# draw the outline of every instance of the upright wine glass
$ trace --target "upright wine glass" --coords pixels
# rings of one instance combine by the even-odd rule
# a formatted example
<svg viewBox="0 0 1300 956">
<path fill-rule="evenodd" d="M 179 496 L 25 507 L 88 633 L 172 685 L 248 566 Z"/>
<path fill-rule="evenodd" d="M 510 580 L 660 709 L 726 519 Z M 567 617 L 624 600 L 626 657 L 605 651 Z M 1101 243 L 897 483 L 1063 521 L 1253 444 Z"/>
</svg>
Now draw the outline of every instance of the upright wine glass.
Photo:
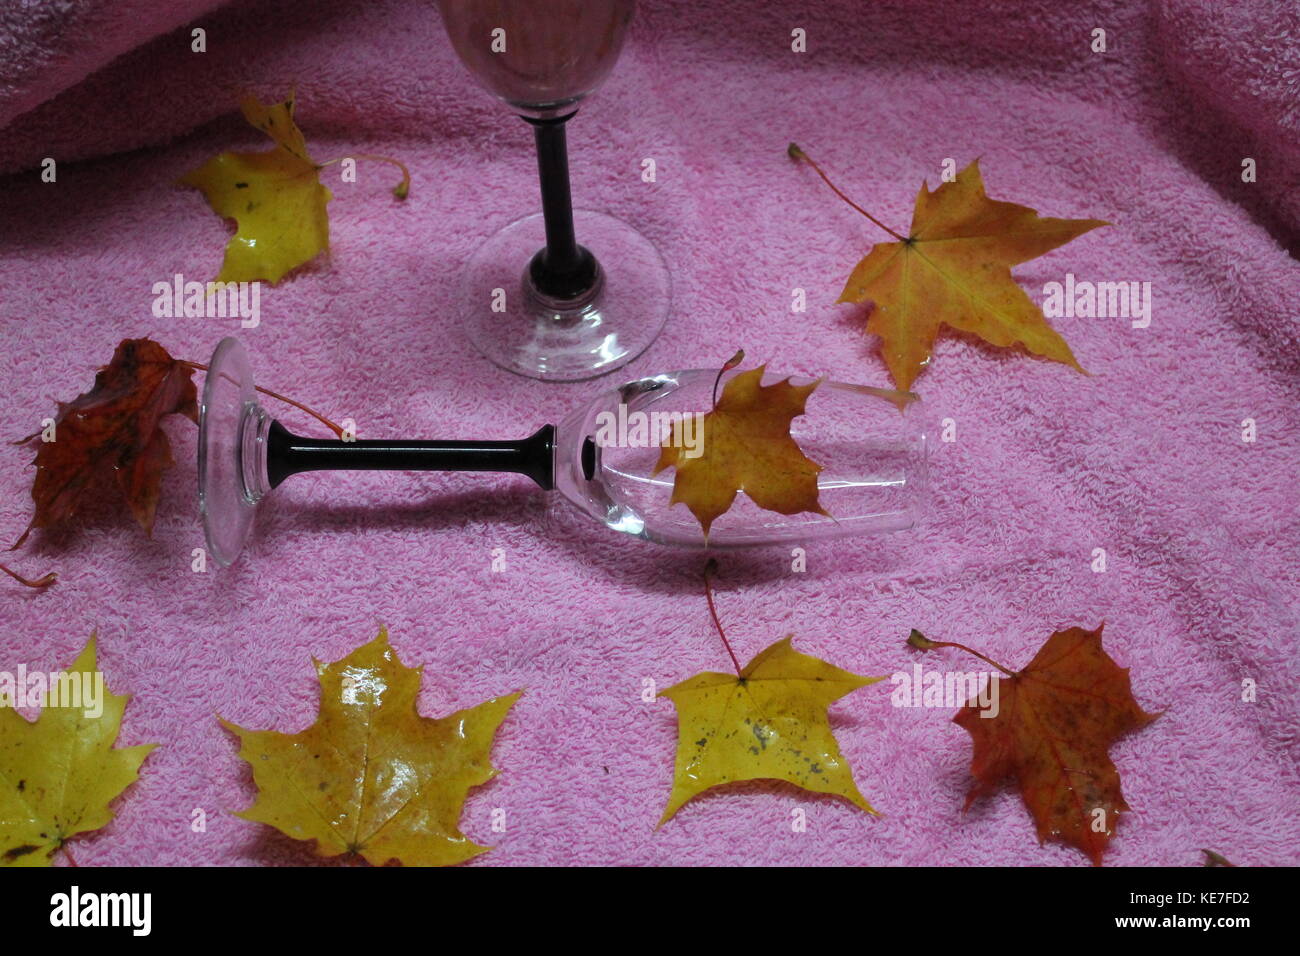
<svg viewBox="0 0 1300 956">
<path fill-rule="evenodd" d="M 315 439 L 290 434 L 258 404 L 248 357 L 237 339 L 226 338 L 217 347 L 208 367 L 200 408 L 199 493 L 209 555 L 224 567 L 236 559 L 249 536 L 259 501 L 292 474 L 322 470 L 492 471 L 527 475 L 543 490 L 553 490 L 610 529 L 664 544 L 701 547 L 706 544 L 699 522 L 684 504 L 671 505 L 674 470 L 657 471 L 658 444 L 632 439 L 636 429 L 618 425 L 699 415 L 710 408 L 718 370 L 686 370 L 645 377 L 606 391 L 571 411 L 558 425 L 547 424 L 519 441 L 371 440 Z M 742 492 L 728 511 L 712 523 L 708 547 L 737 547 L 909 529 L 920 520 L 928 504 L 926 419 L 919 401 L 899 402 L 900 394 L 848 384 L 823 381 L 809 397 L 805 412 L 794 419 L 790 432 L 804 453 L 823 468 L 817 477 L 819 503 L 826 513 L 783 514 L 760 508 Z"/>
<path fill-rule="evenodd" d="M 671 296 L 668 269 L 652 243 L 626 222 L 600 212 L 572 209 L 565 125 L 576 114 L 579 103 L 603 82 L 620 54 L 634 7 L 634 0 L 438 0 L 444 24 L 457 55 L 476 78 L 534 128 L 543 212 L 514 221 L 484 242 L 471 258 L 459 284 L 457 312 L 473 344 L 496 365 L 526 376 L 553 381 L 575 381 L 604 374 L 634 359 L 656 339 L 668 316 Z"/>
</svg>

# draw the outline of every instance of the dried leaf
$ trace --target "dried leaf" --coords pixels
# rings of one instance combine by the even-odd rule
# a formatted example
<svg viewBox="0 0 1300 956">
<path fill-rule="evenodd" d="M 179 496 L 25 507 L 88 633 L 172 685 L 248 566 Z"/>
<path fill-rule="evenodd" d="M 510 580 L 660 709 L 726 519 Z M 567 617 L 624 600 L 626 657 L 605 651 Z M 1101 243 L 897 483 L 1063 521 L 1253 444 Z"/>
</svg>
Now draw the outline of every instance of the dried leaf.
<svg viewBox="0 0 1300 956">
<path fill-rule="evenodd" d="M 73 835 L 99 829 L 114 818 L 109 804 L 137 779 L 139 767 L 154 745 L 114 748 L 129 695 L 114 695 L 102 684 L 102 705 L 94 708 L 86 697 L 74 702 L 84 706 L 45 706 L 36 721 L 29 723 L 12 706 L 0 706 L 0 866 L 48 866 L 53 854 Z M 73 665 L 65 673 L 79 681 L 82 688 L 99 676 L 96 661 L 96 640 L 93 634 Z"/>
<path fill-rule="evenodd" d="M 676 471 L 670 504 L 685 503 L 701 524 L 706 540 L 713 521 L 729 509 L 739 491 L 744 491 L 759 507 L 786 515 L 809 512 L 826 515 L 818 499 L 818 475 L 823 468 L 805 456 L 789 432 L 792 420 L 805 412 L 806 400 L 821 382 L 795 387 L 788 379 L 766 387 L 761 382 L 766 366 L 741 372 L 728 380 L 714 408 L 703 416 L 698 458 L 689 456 L 678 425 L 674 425 L 667 444 L 663 446 L 653 474 L 672 466 Z"/>
<path fill-rule="evenodd" d="M 665 824 L 689 799 L 714 786 L 746 780 L 771 779 L 787 781 L 811 792 L 839 794 L 868 813 L 877 813 L 859 791 L 828 722 L 829 705 L 856 689 L 885 679 L 854 674 L 793 649 L 791 635 L 766 648 L 738 674 L 704 672 L 660 692 L 675 704 L 680 722 L 673 790 L 659 826 Z"/>
<path fill-rule="evenodd" d="M 386 628 L 377 637 L 330 666 L 316 663 L 322 696 L 316 723 L 298 734 L 246 730 L 223 720 L 221 724 L 241 739 L 240 756 L 250 764 L 259 795 L 253 807 L 236 815 L 274 827 L 294 839 L 315 841 L 319 855 L 358 854 L 377 866 L 395 859 L 409 866 L 447 865 L 461 862 L 488 850 L 465 837 L 457 827 L 469 788 L 485 783 L 497 774 L 489 759 L 496 730 L 522 691 L 495 698 L 440 719 L 421 717 L 416 708 L 422 670 L 404 667 L 389 644 Z"/>
<path fill-rule="evenodd" d="M 169 440 L 159 424 L 164 417 L 175 412 L 197 422 L 197 394 L 189 365 L 172 358 L 162 346 L 150 339 L 130 339 L 120 342 L 109 365 L 97 372 L 93 389 L 58 408 L 53 441 L 40 442 L 35 461 L 37 472 L 31 492 L 36 508 L 32 521 L 13 547 L 19 547 L 33 528 L 46 528 L 70 519 L 105 483 L 116 480 L 138 524 L 151 534 L 164 470 L 173 464 Z"/>
</svg>

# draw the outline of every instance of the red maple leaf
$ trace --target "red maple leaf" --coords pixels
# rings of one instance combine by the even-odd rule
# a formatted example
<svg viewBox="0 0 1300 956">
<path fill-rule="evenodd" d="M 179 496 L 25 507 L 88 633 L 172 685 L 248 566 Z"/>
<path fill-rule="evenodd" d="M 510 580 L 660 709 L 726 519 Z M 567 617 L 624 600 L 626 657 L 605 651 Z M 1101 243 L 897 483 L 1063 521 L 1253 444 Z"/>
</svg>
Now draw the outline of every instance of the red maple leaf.
<svg viewBox="0 0 1300 956">
<path fill-rule="evenodd" d="M 986 717 L 979 697 L 972 698 L 953 719 L 973 737 L 972 773 L 975 779 L 964 806 L 997 789 L 1006 779 L 1014 780 L 1035 822 L 1040 842 L 1051 838 L 1079 848 L 1098 866 L 1122 813 L 1130 809 L 1122 795 L 1119 774 L 1107 753 L 1111 744 L 1126 733 L 1144 727 L 1159 715 L 1143 712 L 1132 695 L 1128 669 L 1119 667 L 1102 649 L 1102 624 L 1093 632 L 1076 627 L 1051 634 L 1027 667 L 1014 673 L 962 645 L 928 640 L 915 631 L 908 642 L 919 649 L 951 645 L 975 653 L 1007 674 L 1000 679 L 997 715 Z"/>
<path fill-rule="evenodd" d="M 37 472 L 31 491 L 36 507 L 32 521 L 12 548 L 20 547 L 33 528 L 45 528 L 67 520 L 105 483 L 116 481 L 138 523 L 149 533 L 153 526 L 163 471 L 173 463 L 169 442 L 159 423 L 167 414 L 178 413 L 198 422 L 197 393 L 192 379 L 193 367 L 171 357 L 163 347 L 150 339 L 130 339 L 121 341 L 109 365 L 98 370 L 92 390 L 67 403 L 60 403 L 54 427 L 54 440 L 41 442 L 34 462 Z M 36 441 L 40 432 L 24 440 Z"/>
</svg>

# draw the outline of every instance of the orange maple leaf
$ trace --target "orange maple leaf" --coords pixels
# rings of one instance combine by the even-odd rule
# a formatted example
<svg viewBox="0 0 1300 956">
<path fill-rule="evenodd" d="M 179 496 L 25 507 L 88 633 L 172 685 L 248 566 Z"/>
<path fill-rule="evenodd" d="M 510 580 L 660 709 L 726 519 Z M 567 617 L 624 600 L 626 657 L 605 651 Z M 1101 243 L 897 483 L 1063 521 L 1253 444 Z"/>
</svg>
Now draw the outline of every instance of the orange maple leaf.
<svg viewBox="0 0 1300 956">
<path fill-rule="evenodd" d="M 884 361 L 899 389 L 907 392 L 928 361 L 941 326 L 948 326 L 1000 347 L 1019 345 L 1034 353 L 1083 371 L 1063 338 L 1048 324 L 1041 310 L 1012 278 L 1010 267 L 1038 257 L 1107 222 L 1095 219 L 1042 218 L 1032 208 L 987 197 L 977 159 L 932 192 L 924 182 L 916 198 L 910 231 L 905 237 L 884 225 L 841 193 L 812 160 L 791 143 L 790 156 L 808 162 L 837 195 L 899 240 L 875 244 L 851 273 L 838 300 L 843 303 L 874 302 L 865 330 L 880 337 Z"/>
<path fill-rule="evenodd" d="M 699 521 L 707 538 L 712 522 L 729 509 L 740 491 L 744 491 L 759 507 L 786 515 L 809 512 L 826 515 L 818 499 L 818 475 L 823 467 L 805 456 L 789 432 L 793 418 L 803 414 L 808 396 L 819 386 L 820 380 L 798 387 L 787 379 L 766 387 L 761 384 L 766 365 L 739 373 L 728 381 L 713 409 L 703 416 L 698 456 L 692 458 L 680 434 L 681 425 L 675 425 L 655 467 L 654 475 L 671 465 L 676 471 L 670 505 L 684 502 Z"/>
</svg>

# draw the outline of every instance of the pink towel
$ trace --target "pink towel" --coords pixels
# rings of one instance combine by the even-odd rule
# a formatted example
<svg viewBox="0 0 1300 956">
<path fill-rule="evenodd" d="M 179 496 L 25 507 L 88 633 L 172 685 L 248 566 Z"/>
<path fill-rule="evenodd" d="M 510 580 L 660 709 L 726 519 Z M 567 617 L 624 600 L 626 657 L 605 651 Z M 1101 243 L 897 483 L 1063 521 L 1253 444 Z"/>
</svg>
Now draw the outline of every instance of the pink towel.
<svg viewBox="0 0 1300 956">
<path fill-rule="evenodd" d="M 990 195 L 1059 215 L 1113 222 L 1014 272 L 1036 300 L 1050 281 L 1149 281 L 1150 326 L 1119 317 L 1054 319 L 1089 375 L 947 334 L 915 387 L 956 435 L 934 455 L 934 513 L 917 532 L 809 544 L 806 573 L 792 572 L 788 548 L 722 554 L 717 609 L 742 659 L 793 631 L 797 648 L 866 675 L 977 663 L 950 650 L 919 657 L 902 645 L 909 629 L 975 646 L 1016 667 L 1056 629 L 1104 622 L 1107 651 L 1131 672 L 1137 702 L 1162 718 L 1111 748 L 1131 808 L 1106 859 L 1111 865 L 1198 864 L 1205 846 L 1240 864 L 1300 863 L 1297 489 L 1300 296 L 1300 28 L 1289 0 L 1155 0 L 1148 4 L 824 2 L 799 13 L 778 2 L 643 3 L 619 66 L 569 127 L 576 203 L 630 219 L 658 243 L 673 270 L 675 307 L 665 336 L 613 380 L 560 386 L 525 381 L 489 366 L 460 338 L 448 307 L 461 265 L 484 236 L 538 206 L 530 132 L 465 73 L 426 2 L 252 2 L 11 4 L 0 17 L 0 312 L 9 434 L 18 437 L 84 388 L 122 337 L 154 336 L 176 355 L 203 362 L 221 336 L 235 333 L 249 346 L 260 382 L 358 424 L 360 436 L 521 437 L 625 377 L 723 362 L 738 346 L 776 370 L 888 385 L 861 308 L 833 304 L 849 269 L 882 234 L 785 156 L 794 139 L 885 223 L 906 228 L 917 186 L 979 156 Z M 883 818 L 776 783 L 738 785 L 697 797 L 656 833 L 671 784 L 676 725 L 671 703 L 641 701 L 644 679 L 660 687 L 728 663 L 701 596 L 702 557 L 617 536 L 512 476 L 319 474 L 292 478 L 266 502 L 257 537 L 237 567 L 196 573 L 195 428 L 180 419 L 168 425 L 176 453 L 152 539 L 107 505 L 77 530 L 43 535 L 9 558 L 26 572 L 61 571 L 60 583 L 41 594 L 10 585 L 0 669 L 55 669 L 72 661 L 94 628 L 108 685 L 131 694 L 120 743 L 160 742 L 108 828 L 75 844 L 78 863 L 257 864 L 310 861 L 305 846 L 227 813 L 252 803 L 251 779 L 215 714 L 249 727 L 297 731 L 314 720 L 317 694 L 311 659 L 337 660 L 386 625 L 405 663 L 425 666 L 422 711 L 434 717 L 522 687 L 527 692 L 502 726 L 492 758 L 503 773 L 468 799 L 462 829 L 493 849 L 473 865 L 589 863 L 1087 864 L 1078 850 L 1038 843 L 1020 797 L 1009 789 L 962 814 L 972 746 L 947 709 L 893 708 L 888 682 L 862 689 L 832 707 L 833 725 L 861 789 Z M 329 168 L 333 254 L 261 296 L 261 323 L 152 316 L 153 282 L 215 276 L 228 230 L 177 177 L 225 148 L 263 148 L 233 109 L 242 88 L 276 99 L 291 87 L 316 160 L 368 151 L 402 156 L 415 176 L 409 201 L 393 201 L 391 168 L 363 163 L 354 185 Z M 8 449 L 2 527 L 15 539 L 30 517 L 30 452 Z M 302 415 L 275 408 L 290 428 L 313 431 Z M 790 313 L 793 288 L 807 289 L 808 312 Z M 57 159 L 57 182 L 40 181 L 43 158 Z M 191 52 L 193 28 L 206 30 L 206 53 Z M 793 29 L 806 30 L 807 53 L 791 51 Z M 641 180 L 642 159 L 656 160 L 657 182 Z M 505 833 L 492 831 L 492 809 L 506 810 Z"/>
</svg>

